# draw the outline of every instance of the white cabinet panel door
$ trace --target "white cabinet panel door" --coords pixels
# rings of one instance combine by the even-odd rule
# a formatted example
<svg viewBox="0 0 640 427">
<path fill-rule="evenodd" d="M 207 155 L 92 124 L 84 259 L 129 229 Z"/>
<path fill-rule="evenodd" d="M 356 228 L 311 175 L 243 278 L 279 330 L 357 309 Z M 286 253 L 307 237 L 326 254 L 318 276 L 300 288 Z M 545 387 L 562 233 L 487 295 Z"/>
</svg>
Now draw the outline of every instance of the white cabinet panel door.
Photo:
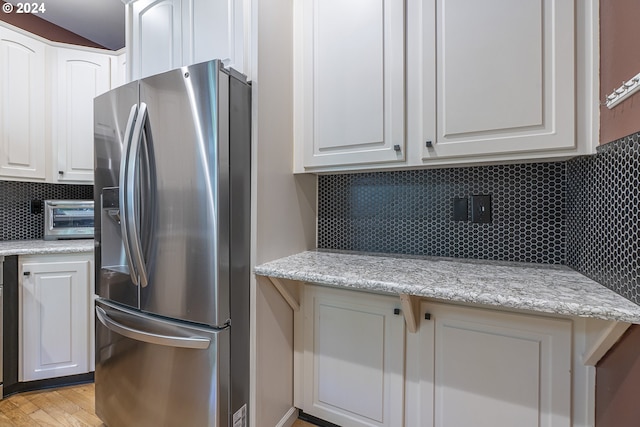
<svg viewBox="0 0 640 427">
<path fill-rule="evenodd" d="M 91 264 L 89 260 L 76 260 L 65 262 L 48 262 L 45 256 L 20 263 L 21 279 L 21 315 L 21 356 L 20 382 L 84 373 L 89 371 L 90 340 L 89 291 Z"/>
<path fill-rule="evenodd" d="M 178 0 L 140 0 L 132 3 L 132 15 L 130 42 L 126 44 L 131 53 L 131 59 L 130 63 L 132 80 L 152 75 L 173 69 L 182 65 L 182 2 Z"/>
<path fill-rule="evenodd" d="M 403 417 L 404 333 L 404 318 L 394 314 L 394 310 L 399 304 L 398 298 L 307 286 L 305 290 L 305 312 L 304 411 L 310 414 L 343 426 L 401 426 Z"/>
<path fill-rule="evenodd" d="M 45 164 L 48 145 L 45 120 L 46 104 L 46 77 L 45 44 L 8 29 L 0 27 L 0 176 L 31 180 L 44 180 L 46 176 Z"/>
<path fill-rule="evenodd" d="M 477 156 L 551 150 L 566 150 L 575 148 L 575 71 L 574 2 L 566 0 L 533 0 L 525 2 L 515 2 L 511 0 L 486 0 L 479 2 L 460 0 L 437 0 L 435 22 L 436 30 L 436 90 L 424 93 L 427 104 L 436 104 L 436 129 L 425 132 L 424 141 L 430 140 L 434 143 L 430 148 L 423 142 L 423 160 L 461 156 Z M 432 45 L 425 43 L 424 56 L 433 58 Z M 433 19 L 430 11 L 426 10 L 425 20 Z M 433 73 L 427 72 L 424 78 L 433 78 Z M 431 82 L 425 81 L 425 87 L 433 87 Z M 433 110 L 425 107 L 425 112 Z"/>
<path fill-rule="evenodd" d="M 93 153 L 93 123 L 94 119 L 93 110 L 93 98 L 110 89 L 110 79 L 111 65 L 109 56 L 90 52 L 60 48 L 56 50 L 58 75 L 56 95 L 57 107 L 54 111 L 54 138 L 53 149 L 54 159 L 58 159 L 54 166 L 54 182 L 81 182 L 92 183 L 94 166 Z"/>
<path fill-rule="evenodd" d="M 112 89 L 120 86 L 128 82 L 129 82 L 127 74 L 128 73 L 127 66 L 127 56 L 125 52 L 119 55 L 111 58 L 111 83 L 110 88 Z"/>
<path fill-rule="evenodd" d="M 131 80 L 149 76 L 182 66 L 203 62 L 214 59 L 221 59 L 225 64 L 245 73 L 244 54 L 245 35 L 244 30 L 244 0 L 139 0 L 131 3 L 128 24 L 130 31 L 127 37 L 127 47 L 130 56 Z"/>
<path fill-rule="evenodd" d="M 571 321 L 438 304 L 422 303 L 421 312 L 431 313 L 431 319 L 422 321 L 420 326 L 421 354 L 420 406 L 422 410 L 421 425 L 439 427 L 462 426 L 495 427 L 571 427 L 571 380 L 572 330 Z"/>
<path fill-rule="evenodd" d="M 303 166 L 307 168 L 367 163 L 403 161 L 405 157 L 404 88 L 404 2 L 397 0 L 364 1 L 360 0 L 311 0 L 296 2 L 296 33 L 301 42 L 294 51 L 299 72 L 294 72 L 296 150 L 303 150 Z"/>
<path fill-rule="evenodd" d="M 243 4 L 242 0 L 194 0 L 183 3 L 183 18 L 188 19 L 183 25 L 183 38 L 184 64 L 193 64 L 215 59 L 221 59 L 226 65 L 244 73 L 244 44 Z M 185 10 L 184 6 L 188 4 L 188 10 Z"/>
</svg>

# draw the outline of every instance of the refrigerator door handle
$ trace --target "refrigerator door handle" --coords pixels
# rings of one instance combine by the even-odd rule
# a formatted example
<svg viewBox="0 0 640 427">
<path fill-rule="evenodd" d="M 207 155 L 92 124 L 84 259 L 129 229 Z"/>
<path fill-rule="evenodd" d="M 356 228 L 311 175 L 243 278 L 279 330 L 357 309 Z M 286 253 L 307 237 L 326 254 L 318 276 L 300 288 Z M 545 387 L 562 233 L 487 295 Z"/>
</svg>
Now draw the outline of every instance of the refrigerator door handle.
<svg viewBox="0 0 640 427">
<path fill-rule="evenodd" d="M 133 130 L 138 111 L 138 105 L 134 104 L 131 108 L 125 131 L 121 158 L 119 184 L 120 182 L 119 201 L 120 215 L 121 219 L 120 224 L 121 232 L 126 256 L 130 271 L 130 275 L 134 284 L 138 285 L 138 277 L 131 253 L 131 249 L 128 228 L 125 191 L 126 191 L 126 183 L 128 178 L 127 167 L 131 149 Z"/>
<path fill-rule="evenodd" d="M 132 271 L 132 279 L 135 284 L 145 287 L 148 282 L 148 278 L 145 261 L 142 252 L 140 235 L 139 230 L 139 214 L 136 213 L 135 204 L 135 194 L 137 170 L 139 163 L 141 141 L 142 141 L 144 125 L 148 117 L 147 106 L 144 102 L 141 102 L 137 120 L 134 127 L 131 140 L 130 152 L 127 156 L 126 174 L 124 184 L 124 206 L 127 237 L 135 271 Z"/>
<path fill-rule="evenodd" d="M 152 333 L 152 332 L 143 331 L 126 326 L 114 320 L 108 316 L 104 309 L 96 306 L 96 314 L 100 322 L 107 328 L 112 331 L 128 338 L 152 344 L 174 347 L 193 349 L 206 349 L 210 346 L 211 340 L 207 338 L 195 336 L 189 337 L 172 336 Z"/>
</svg>

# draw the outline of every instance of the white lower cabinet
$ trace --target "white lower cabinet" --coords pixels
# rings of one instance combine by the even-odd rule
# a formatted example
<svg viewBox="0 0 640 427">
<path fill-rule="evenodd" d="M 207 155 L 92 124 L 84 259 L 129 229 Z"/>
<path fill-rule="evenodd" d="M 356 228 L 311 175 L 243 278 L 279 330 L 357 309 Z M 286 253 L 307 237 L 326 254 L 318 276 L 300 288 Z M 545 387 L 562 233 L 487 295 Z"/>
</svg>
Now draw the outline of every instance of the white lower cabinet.
<svg viewBox="0 0 640 427">
<path fill-rule="evenodd" d="M 92 309 L 93 271 L 93 253 L 81 254 L 45 255 L 21 256 L 19 260 L 19 293 L 20 303 L 19 326 L 19 381 L 29 381 L 91 372 L 93 366 L 92 359 L 94 338 Z"/>
<path fill-rule="evenodd" d="M 419 342 L 417 364 L 419 398 L 417 399 L 418 425 L 426 427 L 475 426 L 500 427 L 570 427 L 571 423 L 572 322 L 568 320 L 502 312 L 444 304 L 423 303 L 420 312 L 422 320 L 416 337 Z M 425 319 L 425 313 L 429 314 L 430 320 Z"/>
<path fill-rule="evenodd" d="M 417 333 L 405 332 L 404 316 L 393 314 L 401 300 L 397 297 L 305 285 L 300 313 L 296 319 L 296 350 L 298 359 L 295 366 L 297 404 L 304 412 L 342 426 L 499 427 L 571 427 L 579 424 L 572 424 L 572 378 L 573 324 L 572 320 L 483 309 L 443 303 L 420 302 Z"/>
<path fill-rule="evenodd" d="M 304 383 L 302 408 L 306 413 L 345 427 L 354 426 L 383 426 L 395 427 L 403 425 L 404 321 L 403 316 L 394 314 L 394 309 L 399 308 L 399 299 L 392 297 L 366 294 L 313 286 L 306 286 L 303 313 L 304 342 L 303 371 L 301 376 Z"/>
</svg>

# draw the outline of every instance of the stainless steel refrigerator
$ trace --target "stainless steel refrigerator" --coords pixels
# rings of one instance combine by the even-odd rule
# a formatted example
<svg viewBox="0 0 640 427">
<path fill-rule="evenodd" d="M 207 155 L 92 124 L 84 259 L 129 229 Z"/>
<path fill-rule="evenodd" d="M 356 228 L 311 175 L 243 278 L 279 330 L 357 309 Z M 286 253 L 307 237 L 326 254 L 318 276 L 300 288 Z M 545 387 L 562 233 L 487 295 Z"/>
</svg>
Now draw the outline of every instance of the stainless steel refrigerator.
<svg viewBox="0 0 640 427">
<path fill-rule="evenodd" d="M 250 84 L 237 72 L 227 69 L 217 60 L 174 70 L 127 84 L 94 99 L 95 177 L 96 365 L 95 375 L 96 413 L 108 427 L 239 427 L 248 425 L 249 369 L 250 120 Z"/>
</svg>

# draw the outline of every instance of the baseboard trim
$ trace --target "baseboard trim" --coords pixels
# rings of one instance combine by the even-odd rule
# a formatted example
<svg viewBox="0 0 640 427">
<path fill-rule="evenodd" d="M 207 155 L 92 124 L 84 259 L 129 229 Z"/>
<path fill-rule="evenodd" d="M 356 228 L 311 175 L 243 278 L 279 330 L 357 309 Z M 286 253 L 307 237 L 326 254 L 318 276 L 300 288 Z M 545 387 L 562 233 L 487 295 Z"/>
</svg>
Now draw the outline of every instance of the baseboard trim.
<svg viewBox="0 0 640 427">
<path fill-rule="evenodd" d="M 298 409 L 292 406 L 278 423 L 275 427 L 291 427 L 298 418 Z"/>
<path fill-rule="evenodd" d="M 94 372 L 47 379 L 16 383 L 5 387 L 2 391 L 4 397 L 7 397 L 13 394 L 23 392 L 33 391 L 79 384 L 92 383 L 94 380 Z"/>
</svg>

